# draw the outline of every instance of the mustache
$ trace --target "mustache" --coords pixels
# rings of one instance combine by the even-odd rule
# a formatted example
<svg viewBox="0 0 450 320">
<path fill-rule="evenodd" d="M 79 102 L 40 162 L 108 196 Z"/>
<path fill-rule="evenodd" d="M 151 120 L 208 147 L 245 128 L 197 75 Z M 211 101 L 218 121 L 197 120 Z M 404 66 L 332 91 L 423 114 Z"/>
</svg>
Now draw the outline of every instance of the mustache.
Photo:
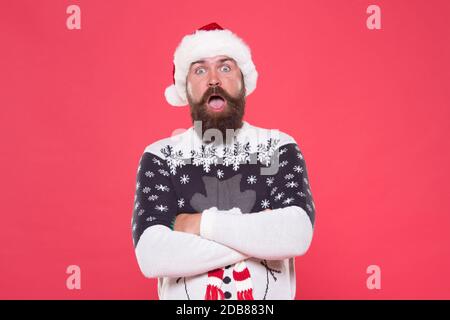
<svg viewBox="0 0 450 320">
<path fill-rule="evenodd" d="M 204 105 L 208 102 L 209 98 L 213 95 L 218 95 L 222 97 L 224 99 L 229 102 L 229 105 L 234 106 L 239 102 L 239 98 L 236 98 L 230 95 L 222 88 L 218 86 L 213 86 L 215 87 L 209 87 L 202 96 L 202 97 L 199 103 L 200 105 Z"/>
</svg>

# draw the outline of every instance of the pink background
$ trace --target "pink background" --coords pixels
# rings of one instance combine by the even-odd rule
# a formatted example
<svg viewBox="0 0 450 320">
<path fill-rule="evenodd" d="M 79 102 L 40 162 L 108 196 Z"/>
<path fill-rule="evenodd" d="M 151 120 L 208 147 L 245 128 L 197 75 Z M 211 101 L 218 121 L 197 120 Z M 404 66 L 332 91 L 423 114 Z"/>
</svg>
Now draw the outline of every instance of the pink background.
<svg viewBox="0 0 450 320">
<path fill-rule="evenodd" d="M 134 255 L 130 226 L 138 160 L 145 147 L 156 140 L 170 135 L 173 129 L 190 127 L 189 109 L 169 107 L 162 92 L 172 79 L 172 54 L 181 37 L 214 20 L 240 35 L 251 47 L 260 76 L 257 89 L 248 99 L 246 120 L 258 126 L 280 129 L 296 137 L 305 156 L 317 212 L 314 240 L 307 254 L 297 258 L 297 299 L 450 299 L 450 165 L 450 105 L 450 54 L 449 1 L 229 1 L 221 3 L 206 1 L 162 1 L 157 5 L 150 1 L 2 1 L 0 5 L 0 132 L 1 136 L 0 233 L 0 298 L 55 299 L 157 299 L 155 279 L 146 279 L 140 272 Z M 382 30 L 367 30 L 365 9 L 371 4 L 380 5 L 382 15 Z M 67 30 L 66 25 L 66 7 L 72 4 L 81 6 L 82 30 Z M 72 264 L 81 266 L 82 290 L 67 290 L 66 285 L 66 267 Z M 373 264 L 381 266 L 381 291 L 366 288 L 366 268 Z"/>
</svg>

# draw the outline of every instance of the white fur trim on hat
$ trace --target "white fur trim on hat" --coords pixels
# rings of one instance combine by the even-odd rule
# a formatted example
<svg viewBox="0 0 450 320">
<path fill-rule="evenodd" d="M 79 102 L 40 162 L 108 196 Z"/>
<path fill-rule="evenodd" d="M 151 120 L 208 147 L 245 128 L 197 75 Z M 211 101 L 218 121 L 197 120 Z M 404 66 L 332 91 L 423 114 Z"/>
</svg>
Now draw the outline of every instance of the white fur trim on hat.
<svg viewBox="0 0 450 320">
<path fill-rule="evenodd" d="M 173 106 L 184 106 L 188 104 L 186 93 L 186 79 L 189 69 L 191 63 L 202 58 L 212 57 L 220 55 L 224 55 L 234 59 L 241 70 L 243 74 L 246 91 L 246 96 L 252 93 L 256 87 L 258 75 L 258 73 L 252 60 L 250 49 L 243 40 L 229 30 L 221 30 L 198 30 L 193 34 L 188 35 L 184 37 L 174 53 L 174 58 L 173 62 L 175 67 L 174 79 L 175 83 L 165 89 L 165 95 L 167 102 Z"/>
</svg>

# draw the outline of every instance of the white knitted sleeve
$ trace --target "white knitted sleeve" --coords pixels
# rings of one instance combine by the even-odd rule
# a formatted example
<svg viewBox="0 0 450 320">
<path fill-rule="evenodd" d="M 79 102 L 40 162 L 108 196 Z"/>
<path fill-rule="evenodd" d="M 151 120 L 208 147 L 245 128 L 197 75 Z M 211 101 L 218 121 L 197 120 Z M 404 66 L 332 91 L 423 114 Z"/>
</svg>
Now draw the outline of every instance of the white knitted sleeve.
<svg viewBox="0 0 450 320">
<path fill-rule="evenodd" d="M 200 226 L 200 235 L 206 239 L 212 240 L 224 245 L 230 247 L 250 256 L 262 259 L 273 260 L 279 260 L 299 256 L 305 254 L 309 247 L 313 236 L 313 228 L 310 219 L 304 210 L 296 205 L 282 208 L 248 214 L 236 213 L 232 214 L 218 210 L 216 207 L 203 211 Z"/>
<path fill-rule="evenodd" d="M 249 257 L 235 250 L 213 241 L 211 241 L 189 233 L 174 231 L 163 225 L 155 225 L 146 229 L 142 235 L 135 249 L 137 260 L 142 273 L 148 278 L 159 277 L 180 277 L 191 276 L 204 273 L 214 269 L 226 266 L 248 258 Z"/>
<path fill-rule="evenodd" d="M 253 257 L 264 259 L 280 259 L 289 258 L 305 254 L 309 247 L 312 240 L 315 217 L 315 208 L 307 172 L 305 160 L 296 141 L 283 145 L 279 149 L 279 167 L 277 172 L 271 176 L 259 176 L 259 180 L 268 181 L 265 199 L 259 204 L 260 208 L 272 209 L 269 211 L 241 212 L 231 214 L 227 212 L 218 210 L 214 207 L 203 211 L 200 226 L 200 236 L 228 246 Z"/>
</svg>

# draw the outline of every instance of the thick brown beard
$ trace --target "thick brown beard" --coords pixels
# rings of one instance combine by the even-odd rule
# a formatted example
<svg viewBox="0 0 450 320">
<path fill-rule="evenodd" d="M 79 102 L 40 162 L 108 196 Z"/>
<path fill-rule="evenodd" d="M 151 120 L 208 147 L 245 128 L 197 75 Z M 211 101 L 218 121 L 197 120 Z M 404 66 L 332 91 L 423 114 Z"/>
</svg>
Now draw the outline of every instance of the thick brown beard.
<svg viewBox="0 0 450 320">
<path fill-rule="evenodd" d="M 211 129 L 218 129 L 222 134 L 223 142 L 226 138 L 226 130 L 231 129 L 236 130 L 242 127 L 243 123 L 242 121 L 245 110 L 245 88 L 243 80 L 241 89 L 237 97 L 230 96 L 225 90 L 218 86 L 209 88 L 203 95 L 201 100 L 196 104 L 187 93 L 187 97 L 190 107 L 191 116 L 193 123 L 196 121 L 201 121 L 202 125 L 202 138 L 206 130 Z M 213 94 L 220 94 L 226 101 L 226 106 L 224 110 L 216 114 L 207 110 L 207 104 L 208 98 Z"/>
</svg>

